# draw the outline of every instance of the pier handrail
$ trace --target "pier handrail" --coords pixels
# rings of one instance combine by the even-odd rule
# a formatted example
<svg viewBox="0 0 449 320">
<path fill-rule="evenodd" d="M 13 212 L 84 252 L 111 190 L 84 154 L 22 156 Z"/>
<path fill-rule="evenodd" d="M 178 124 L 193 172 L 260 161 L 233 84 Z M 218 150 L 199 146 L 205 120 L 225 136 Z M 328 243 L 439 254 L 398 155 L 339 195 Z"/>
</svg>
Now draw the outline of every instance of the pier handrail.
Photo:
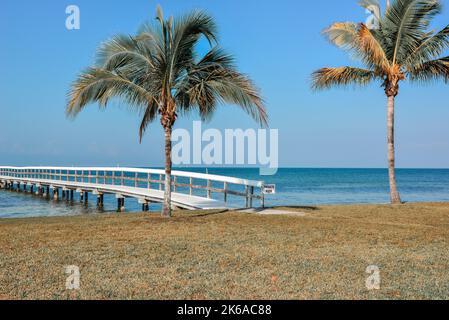
<svg viewBox="0 0 449 320">
<path fill-rule="evenodd" d="M 157 184 L 162 191 L 164 187 L 165 170 L 159 169 L 135 168 L 127 167 L 68 167 L 46 166 L 28 166 L 24 167 L 8 166 L 0 166 L 0 176 L 15 178 L 41 178 L 46 180 L 83 182 L 87 179 L 87 183 L 94 183 L 104 185 L 115 185 L 117 180 L 123 185 L 125 185 L 125 181 L 130 182 L 134 181 L 135 188 L 139 188 L 139 183 L 147 183 L 146 189 L 152 189 L 151 185 Z M 173 192 L 177 192 L 179 187 L 189 188 L 189 194 L 192 195 L 194 189 L 204 189 L 207 193 L 207 198 L 212 198 L 212 193 L 223 193 L 226 204 L 228 195 L 242 196 L 246 198 L 246 207 L 252 207 L 253 199 L 259 199 L 264 206 L 264 197 L 263 192 L 264 182 L 225 176 L 174 170 L 172 173 L 172 184 Z M 238 185 L 246 187 L 244 192 L 237 191 L 229 189 L 229 185 Z M 193 184 L 193 179 L 203 180 L 208 183 L 205 185 Z M 180 183 L 177 177 L 188 178 L 190 183 Z M 217 188 L 212 186 L 213 182 L 223 183 L 223 188 Z M 259 193 L 255 195 L 255 188 L 261 189 Z M 157 180 L 152 179 L 152 175 L 158 176 Z M 125 174 L 133 174 L 133 176 L 128 176 Z M 138 174 L 147 176 L 143 178 Z M 107 183 L 109 179 L 112 183 Z"/>
</svg>

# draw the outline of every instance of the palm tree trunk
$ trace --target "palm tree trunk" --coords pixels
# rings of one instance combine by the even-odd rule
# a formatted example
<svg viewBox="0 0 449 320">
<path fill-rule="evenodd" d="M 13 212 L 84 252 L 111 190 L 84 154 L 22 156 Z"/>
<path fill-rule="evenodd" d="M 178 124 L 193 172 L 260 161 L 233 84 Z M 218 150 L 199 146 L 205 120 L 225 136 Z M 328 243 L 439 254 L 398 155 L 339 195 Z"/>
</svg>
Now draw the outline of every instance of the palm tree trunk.
<svg viewBox="0 0 449 320">
<path fill-rule="evenodd" d="M 395 157 L 394 134 L 394 115 L 395 95 L 388 95 L 388 105 L 387 128 L 388 155 L 389 182 L 390 186 L 390 196 L 392 204 L 397 204 L 401 203 L 400 195 L 397 189 L 396 181 L 395 168 Z"/>
<path fill-rule="evenodd" d="M 171 153 L 172 145 L 171 141 L 172 129 L 169 125 L 165 129 L 165 179 L 164 198 L 162 210 L 162 217 L 171 217 L 171 176 L 172 164 Z"/>
</svg>

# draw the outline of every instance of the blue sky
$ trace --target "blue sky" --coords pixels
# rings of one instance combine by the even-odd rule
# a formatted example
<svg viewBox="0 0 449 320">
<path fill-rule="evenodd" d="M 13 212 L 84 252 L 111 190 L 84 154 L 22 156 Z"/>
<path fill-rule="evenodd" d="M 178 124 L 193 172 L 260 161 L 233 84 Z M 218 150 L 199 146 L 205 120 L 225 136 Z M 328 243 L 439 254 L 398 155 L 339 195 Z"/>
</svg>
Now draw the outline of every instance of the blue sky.
<svg viewBox="0 0 449 320">
<path fill-rule="evenodd" d="M 247 0 L 243 1 L 179 0 L 163 1 L 135 0 L 126 2 L 101 0 L 43 1 L 2 0 L 0 13 L 0 28 L 2 43 L 0 54 L 0 164 L 27 165 L 106 165 L 157 166 L 163 163 L 163 134 L 157 121 L 151 126 L 142 144 L 138 144 L 137 127 L 140 119 L 121 106 L 113 105 L 106 111 L 99 111 L 95 105 L 89 108 L 74 121 L 66 119 L 64 112 L 67 91 L 71 82 L 80 71 L 93 63 L 95 51 L 99 43 L 118 33 L 134 33 L 141 23 L 154 18 L 156 5 L 160 2 L 166 15 L 177 15 L 196 8 L 204 9 L 214 16 L 219 27 L 221 46 L 236 57 L 240 71 L 250 75 L 262 92 L 267 104 L 271 127 L 279 129 L 279 159 L 281 166 L 308 167 L 386 167 L 386 98 L 378 83 L 364 89 L 338 89 L 315 93 L 309 89 L 310 74 L 319 67 L 358 64 L 345 53 L 330 45 L 319 33 L 334 21 L 364 21 L 368 17 L 355 0 L 327 0 L 305 1 L 290 0 L 264 1 Z M 449 86 L 441 83 L 423 86 L 403 84 L 397 100 L 397 167 L 449 167 Z M 234 106 L 223 106 L 207 126 L 219 128 L 245 128 L 256 127 L 251 119 Z M 71 4 L 79 5 L 81 13 L 81 30 L 68 31 L 65 27 L 65 7 Z M 449 22 L 449 2 L 444 0 L 445 10 L 435 21 L 435 27 L 439 29 Z M 195 115 L 177 122 L 177 127 L 191 128 Z"/>
</svg>

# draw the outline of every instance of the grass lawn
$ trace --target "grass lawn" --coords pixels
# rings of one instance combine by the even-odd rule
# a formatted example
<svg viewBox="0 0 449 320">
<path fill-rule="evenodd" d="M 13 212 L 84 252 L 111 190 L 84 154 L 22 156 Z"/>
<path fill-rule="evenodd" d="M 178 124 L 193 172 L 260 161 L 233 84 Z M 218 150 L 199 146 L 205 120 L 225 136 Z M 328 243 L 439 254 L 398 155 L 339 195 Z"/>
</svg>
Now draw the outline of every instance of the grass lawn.
<svg viewBox="0 0 449 320">
<path fill-rule="evenodd" d="M 0 299 L 254 299 L 449 299 L 449 204 L 407 204 L 402 206 L 373 205 L 327 206 L 316 208 L 288 208 L 305 215 L 285 216 L 267 216 L 229 212 L 177 212 L 174 218 L 167 220 L 155 214 L 119 214 L 50 218 L 0 219 Z M 65 287 L 67 265 L 78 265 L 81 273 L 81 290 L 67 291 Z M 368 291 L 364 285 L 368 274 L 364 272 L 369 264 L 380 267 L 381 290 Z"/>
</svg>

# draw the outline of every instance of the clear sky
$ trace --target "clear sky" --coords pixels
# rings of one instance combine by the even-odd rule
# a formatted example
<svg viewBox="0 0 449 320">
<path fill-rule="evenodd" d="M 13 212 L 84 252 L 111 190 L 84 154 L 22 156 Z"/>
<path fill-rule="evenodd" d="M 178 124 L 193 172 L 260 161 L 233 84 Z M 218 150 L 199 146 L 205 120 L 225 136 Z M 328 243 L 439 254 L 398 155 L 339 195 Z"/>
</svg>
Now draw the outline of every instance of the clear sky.
<svg viewBox="0 0 449 320">
<path fill-rule="evenodd" d="M 151 126 L 142 144 L 138 142 L 138 117 L 128 112 L 125 107 L 111 106 L 105 113 L 94 106 L 88 108 L 74 121 L 66 119 L 64 112 L 67 91 L 71 82 L 80 71 L 93 63 L 95 51 L 99 43 L 118 33 L 135 33 L 141 23 L 154 18 L 156 5 L 160 2 L 166 15 L 176 15 L 199 7 L 213 15 L 219 27 L 221 45 L 236 57 L 240 71 L 250 75 L 261 90 L 267 104 L 271 127 L 279 129 L 279 159 L 281 166 L 308 167 L 386 167 L 386 98 L 378 83 L 364 89 L 338 89 L 322 92 L 311 92 L 309 82 L 311 72 L 320 67 L 356 64 L 347 54 L 330 45 L 319 32 L 334 21 L 365 21 L 367 15 L 357 4 L 356 0 L 321 0 L 309 1 L 287 0 L 268 1 L 252 0 L 170 0 L 166 1 L 138 0 L 127 1 L 87 0 L 44 0 L 40 1 L 2 0 L 0 7 L 0 31 L 2 41 L 0 55 L 0 165 L 101 165 L 158 166 L 163 163 L 163 134 L 157 121 Z M 435 83 L 424 86 L 403 84 L 397 100 L 397 167 L 449 167 L 449 85 Z M 219 128 L 245 128 L 256 127 L 251 119 L 234 106 L 223 106 L 207 126 Z M 71 4 L 79 5 L 81 13 L 81 29 L 69 31 L 65 28 L 65 8 Z M 446 9 L 435 21 L 435 28 L 440 29 L 449 23 L 449 1 L 443 0 Z M 195 116 L 177 122 L 177 127 L 191 128 Z"/>
</svg>

